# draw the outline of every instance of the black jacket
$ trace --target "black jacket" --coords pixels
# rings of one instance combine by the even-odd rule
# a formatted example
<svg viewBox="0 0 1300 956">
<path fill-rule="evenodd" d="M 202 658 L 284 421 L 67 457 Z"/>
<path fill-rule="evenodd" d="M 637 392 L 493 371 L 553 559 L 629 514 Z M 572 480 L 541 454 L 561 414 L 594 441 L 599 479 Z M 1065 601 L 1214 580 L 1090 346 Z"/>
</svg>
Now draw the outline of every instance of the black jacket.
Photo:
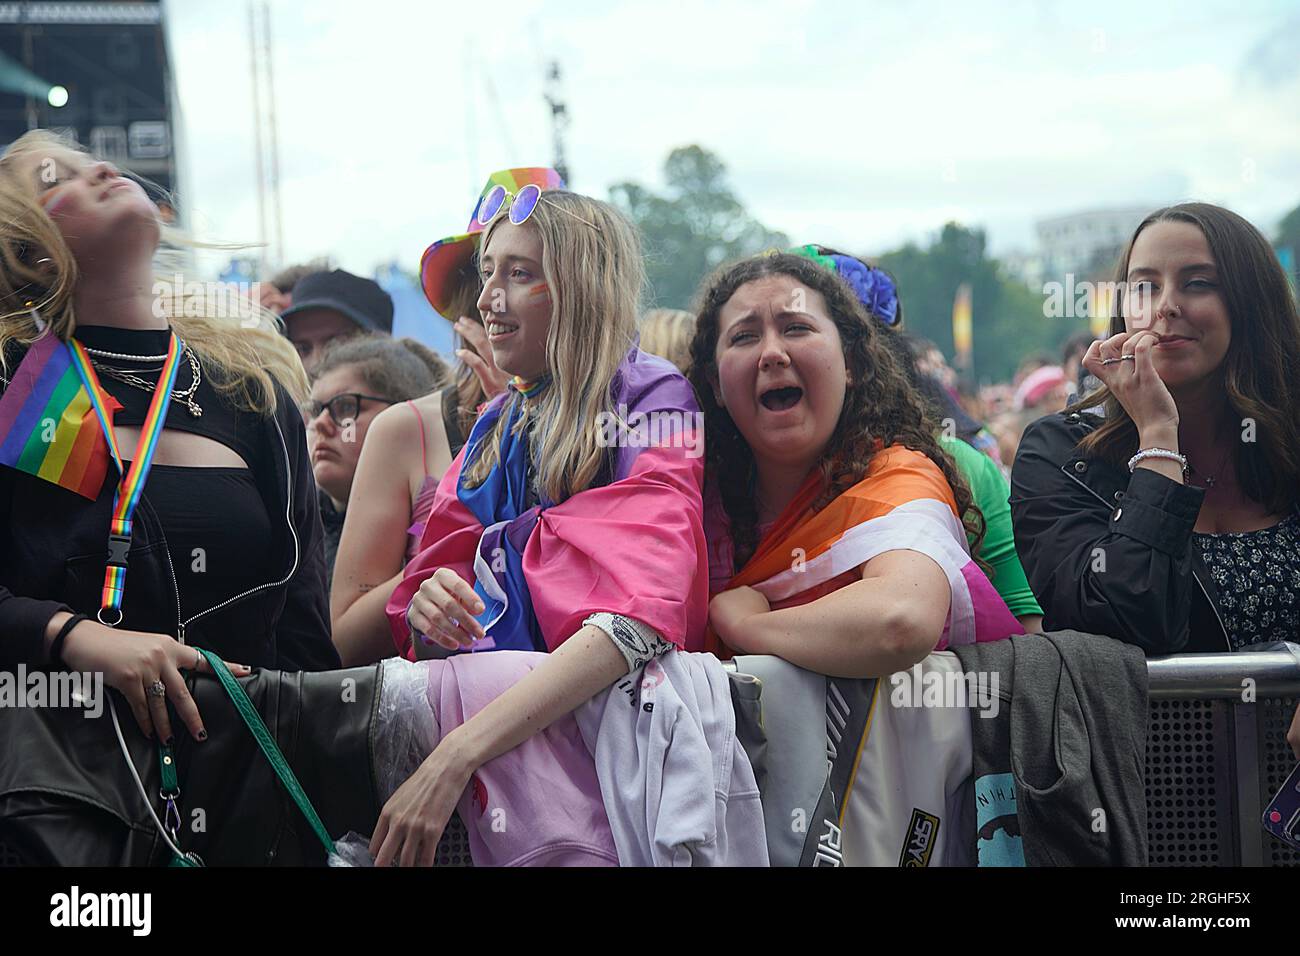
<svg viewBox="0 0 1300 956">
<path fill-rule="evenodd" d="M 321 670 L 338 668 L 341 662 L 332 644 L 322 545 L 322 527 L 302 419 L 289 393 L 277 385 L 277 412 L 269 417 L 249 412 L 265 452 L 261 460 L 274 464 L 255 476 L 276 530 L 273 543 L 276 577 L 181 619 L 178 589 L 162 527 L 145 490 L 135 515 L 121 628 L 187 637 L 187 642 L 210 649 L 233 662 L 285 670 Z M 54 484 L 8 468 L 0 468 L 0 668 L 46 666 L 42 637 L 52 615 L 66 609 L 93 615 L 100 605 L 116 471 L 111 464 L 103 489 L 95 503 Z"/>
<path fill-rule="evenodd" d="M 1191 537 L 1205 491 L 1181 484 L 1146 468 L 1133 473 L 1102 460 L 1081 456 L 1075 446 L 1103 420 L 1094 414 L 1057 414 L 1034 421 L 1024 432 L 1012 471 L 1010 500 L 1017 549 L 1031 587 L 1044 611 L 1044 631 L 1071 629 L 1110 636 L 1142 648 L 1148 655 L 1232 650 L 1219 612 L 1214 584 Z"/>
</svg>

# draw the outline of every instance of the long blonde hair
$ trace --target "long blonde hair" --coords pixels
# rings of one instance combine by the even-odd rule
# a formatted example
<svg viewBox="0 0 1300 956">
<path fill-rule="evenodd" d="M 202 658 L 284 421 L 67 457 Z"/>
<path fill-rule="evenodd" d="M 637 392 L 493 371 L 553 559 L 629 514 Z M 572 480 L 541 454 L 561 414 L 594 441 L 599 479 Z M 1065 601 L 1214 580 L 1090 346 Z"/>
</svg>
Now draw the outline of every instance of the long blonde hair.
<svg viewBox="0 0 1300 956">
<path fill-rule="evenodd" d="M 521 431 L 531 419 L 535 424 L 531 449 L 540 493 L 557 503 L 592 486 L 609 452 L 600 443 L 602 414 L 614 415 L 611 387 L 616 371 L 633 343 L 644 276 L 639 238 L 634 227 L 618 210 L 606 203 L 563 190 L 546 191 L 526 224 L 538 230 L 542 245 L 542 265 L 552 301 L 552 317 L 546 344 L 546 364 L 552 383 L 536 400 L 526 401 L 515 392 L 506 401 L 523 404 L 517 427 Z M 509 409 L 505 409 L 482 446 L 482 451 L 464 472 L 470 487 L 481 485 L 497 462 Z M 480 248 L 485 251 L 503 215 L 485 229 Z M 597 225 L 598 231 L 575 217 Z"/>
<path fill-rule="evenodd" d="M 646 312 L 640 323 L 640 350 L 668 359 L 685 374 L 690 362 L 690 346 L 694 335 L 696 318 L 693 313 L 679 309 L 657 308 Z"/>
<path fill-rule="evenodd" d="M 84 152 L 76 142 L 45 130 L 32 130 L 15 141 L 0 158 L 0 372 L 7 378 L 10 372 L 5 354 L 11 343 L 30 346 L 42 333 L 37 317 L 61 340 L 70 340 L 77 324 L 73 302 L 78 273 L 76 260 L 58 228 L 38 201 L 31 184 L 18 172 L 19 158 L 51 149 Z M 240 303 L 240 318 L 222 317 L 222 302 L 205 283 L 198 294 L 171 290 L 171 277 L 159 276 L 156 287 L 170 290 L 158 298 L 161 309 L 178 335 L 201 357 L 213 383 L 236 407 L 269 415 L 277 409 L 275 383 L 279 381 L 295 402 L 303 400 L 309 392 L 308 380 L 293 346 L 279 333 L 278 318 L 254 302 Z M 196 245 L 178 231 L 160 225 L 162 236 L 172 243 Z"/>
</svg>

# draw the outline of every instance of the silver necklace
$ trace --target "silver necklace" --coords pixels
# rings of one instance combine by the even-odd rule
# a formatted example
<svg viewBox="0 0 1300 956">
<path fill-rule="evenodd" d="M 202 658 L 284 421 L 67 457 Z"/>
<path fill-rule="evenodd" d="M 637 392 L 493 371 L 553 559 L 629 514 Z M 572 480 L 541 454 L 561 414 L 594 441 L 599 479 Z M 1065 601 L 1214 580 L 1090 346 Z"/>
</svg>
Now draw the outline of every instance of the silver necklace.
<svg viewBox="0 0 1300 956">
<path fill-rule="evenodd" d="M 1205 475 L 1199 472 L 1194 465 L 1189 462 L 1189 470 L 1197 474 L 1203 478 L 1205 482 L 1205 486 L 1207 490 L 1214 488 L 1218 478 L 1222 473 L 1227 462 L 1230 448 L 1222 457 L 1218 467 L 1213 475 Z"/>
<path fill-rule="evenodd" d="M 192 417 L 199 417 L 204 413 L 194 397 L 202 379 L 201 366 L 194 352 L 187 346 L 184 350 L 184 354 L 189 363 L 192 375 L 192 382 L 186 390 L 173 392 L 171 399 L 185 406 Z M 106 365 L 92 360 L 92 365 L 98 370 L 116 380 L 148 392 L 154 392 L 157 385 L 125 370 Z M 146 357 L 128 356 L 133 360 L 144 361 Z M 160 357 L 165 360 L 167 355 Z"/>
<path fill-rule="evenodd" d="M 163 361 L 167 358 L 167 354 L 155 355 L 150 356 L 111 352 L 83 346 L 88 354 L 94 357 L 117 360 L 136 362 L 152 362 Z"/>
</svg>

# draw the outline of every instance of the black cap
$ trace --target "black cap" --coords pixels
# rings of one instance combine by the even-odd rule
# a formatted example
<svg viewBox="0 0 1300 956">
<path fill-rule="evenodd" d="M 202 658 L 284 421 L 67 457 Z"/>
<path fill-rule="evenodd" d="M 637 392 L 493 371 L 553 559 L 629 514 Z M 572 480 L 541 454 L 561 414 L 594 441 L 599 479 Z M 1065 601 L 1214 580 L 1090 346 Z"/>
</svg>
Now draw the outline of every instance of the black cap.
<svg viewBox="0 0 1300 956">
<path fill-rule="evenodd" d="M 321 308 L 336 310 L 365 330 L 391 333 L 394 315 L 392 298 L 375 282 L 341 270 L 314 272 L 299 280 L 293 287 L 291 306 L 280 315 L 283 321 L 304 310 Z"/>
</svg>

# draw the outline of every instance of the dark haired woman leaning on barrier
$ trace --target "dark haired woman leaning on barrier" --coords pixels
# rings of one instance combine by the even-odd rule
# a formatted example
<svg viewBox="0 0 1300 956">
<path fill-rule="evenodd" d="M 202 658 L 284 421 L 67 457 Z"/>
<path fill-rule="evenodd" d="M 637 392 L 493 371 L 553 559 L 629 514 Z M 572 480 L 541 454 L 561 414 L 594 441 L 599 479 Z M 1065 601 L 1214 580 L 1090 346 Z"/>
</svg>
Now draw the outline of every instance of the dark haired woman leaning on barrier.
<svg viewBox="0 0 1300 956">
<path fill-rule="evenodd" d="M 710 625 L 722 644 L 740 653 L 772 654 L 819 673 L 849 677 L 883 676 L 910 666 L 937 648 L 1005 637 L 1022 629 L 971 556 L 963 516 L 979 545 L 983 523 L 964 478 L 940 447 L 922 401 L 856 296 L 843 280 L 805 258 L 786 254 L 754 257 L 731 266 L 713 279 L 704 294 L 691 354 L 691 379 L 701 399 L 707 433 L 706 532 L 709 542 L 711 590 Z"/>
<path fill-rule="evenodd" d="M 1190 202 L 1156 211 L 1140 223 L 1121 261 L 1117 279 L 1123 286 L 1108 338 L 1090 346 L 1083 364 L 1105 387 L 1063 412 L 1040 420 L 1026 430 L 1013 470 L 1011 503 L 1019 553 L 1050 630 L 1068 628 L 1108 635 L 1140 646 L 1150 654 L 1236 650 L 1262 642 L 1300 639 L 1300 426 L 1294 413 L 1300 394 L 1300 321 L 1287 279 L 1266 239 L 1248 222 L 1225 208 Z M 1079 411 L 1104 403 L 1104 419 Z M 1300 728 L 1293 726 L 1290 740 L 1300 756 Z"/>
</svg>

